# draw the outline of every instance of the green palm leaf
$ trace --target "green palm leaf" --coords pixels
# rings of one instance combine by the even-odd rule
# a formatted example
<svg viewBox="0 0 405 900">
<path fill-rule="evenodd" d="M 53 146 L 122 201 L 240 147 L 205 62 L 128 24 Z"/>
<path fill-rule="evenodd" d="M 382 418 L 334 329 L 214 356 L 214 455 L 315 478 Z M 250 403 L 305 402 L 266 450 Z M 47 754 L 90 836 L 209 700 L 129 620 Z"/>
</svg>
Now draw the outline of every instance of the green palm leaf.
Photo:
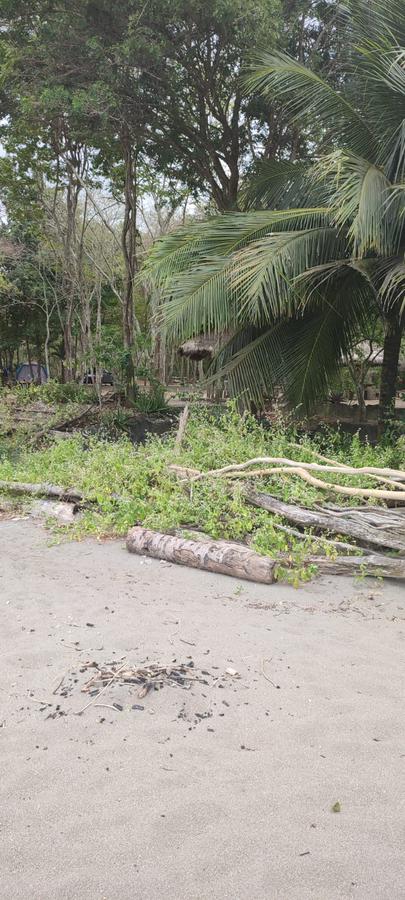
<svg viewBox="0 0 405 900">
<path fill-rule="evenodd" d="M 243 81 L 246 91 L 255 92 L 269 98 L 275 98 L 279 100 L 293 121 L 306 125 L 315 121 L 331 136 L 345 146 L 349 146 L 357 152 L 374 158 L 378 149 L 378 144 L 367 122 L 347 98 L 318 74 L 305 65 L 283 53 L 263 53 L 254 56 L 249 70 Z"/>
<path fill-rule="evenodd" d="M 343 244 L 334 228 L 324 223 L 314 228 L 276 233 L 267 236 L 235 254 L 230 272 L 230 281 L 234 292 L 237 296 L 240 315 L 244 321 L 258 322 L 266 318 L 277 318 L 293 314 L 300 304 L 300 295 L 296 280 L 297 274 L 313 266 L 319 258 L 334 259 L 343 249 Z"/>
</svg>

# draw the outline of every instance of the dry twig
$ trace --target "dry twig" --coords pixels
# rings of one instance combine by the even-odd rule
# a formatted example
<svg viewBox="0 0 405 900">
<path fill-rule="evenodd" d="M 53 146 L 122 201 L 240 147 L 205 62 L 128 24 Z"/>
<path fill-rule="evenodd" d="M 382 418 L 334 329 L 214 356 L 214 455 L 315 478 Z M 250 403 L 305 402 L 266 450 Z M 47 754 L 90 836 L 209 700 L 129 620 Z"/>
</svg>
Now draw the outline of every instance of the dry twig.
<svg viewBox="0 0 405 900">
<path fill-rule="evenodd" d="M 80 710 L 75 715 L 81 715 L 95 700 L 99 698 L 101 694 L 105 692 L 107 689 L 113 682 L 125 666 L 124 662 L 119 669 L 115 672 L 113 676 L 108 682 L 100 691 L 97 695 L 96 695 Z"/>
</svg>

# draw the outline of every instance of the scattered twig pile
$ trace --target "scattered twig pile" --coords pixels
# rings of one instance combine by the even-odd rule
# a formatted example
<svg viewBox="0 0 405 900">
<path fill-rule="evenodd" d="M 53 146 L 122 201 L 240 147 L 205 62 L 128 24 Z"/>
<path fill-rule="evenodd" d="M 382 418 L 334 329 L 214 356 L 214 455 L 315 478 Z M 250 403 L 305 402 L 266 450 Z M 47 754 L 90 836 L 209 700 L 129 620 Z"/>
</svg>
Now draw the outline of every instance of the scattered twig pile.
<svg viewBox="0 0 405 900">
<path fill-rule="evenodd" d="M 200 673 L 200 676 L 194 668 L 194 664 L 191 660 L 189 663 L 169 664 L 165 666 L 154 663 L 141 667 L 135 667 L 127 664 L 119 665 L 115 662 L 100 666 L 95 662 L 88 664 L 87 668 L 94 667 L 96 671 L 83 687 L 82 691 L 86 693 L 94 693 L 94 699 L 111 683 L 135 685 L 139 686 L 138 697 L 143 698 L 152 689 L 158 689 L 168 683 L 187 688 L 191 682 L 199 681 L 207 683 Z"/>
</svg>

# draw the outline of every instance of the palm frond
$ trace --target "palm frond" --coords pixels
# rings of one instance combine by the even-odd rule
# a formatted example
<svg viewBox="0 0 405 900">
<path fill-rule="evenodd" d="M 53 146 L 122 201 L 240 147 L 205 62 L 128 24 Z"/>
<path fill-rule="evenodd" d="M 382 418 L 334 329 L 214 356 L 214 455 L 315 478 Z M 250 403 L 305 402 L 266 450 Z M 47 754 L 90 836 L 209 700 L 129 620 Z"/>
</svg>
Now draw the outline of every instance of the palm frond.
<svg viewBox="0 0 405 900">
<path fill-rule="evenodd" d="M 268 235 L 235 254 L 230 269 L 230 282 L 236 296 L 240 319 L 258 324 L 265 320 L 281 318 L 287 315 L 293 315 L 300 303 L 300 293 L 297 287 L 297 275 L 313 266 L 320 258 L 325 260 L 335 258 L 337 254 L 344 251 L 344 243 L 333 227 L 324 223 L 311 229 L 275 233 Z"/>
<path fill-rule="evenodd" d="M 360 257 L 371 251 L 382 255 L 395 252 L 402 233 L 402 228 L 397 216 L 389 209 L 392 186 L 382 169 L 366 159 L 344 151 L 338 151 L 324 157 L 317 166 L 319 176 L 330 181 L 330 202 L 335 211 L 335 220 L 338 228 L 347 228 L 354 256 Z"/>
<path fill-rule="evenodd" d="M 281 52 L 268 53 L 264 52 L 253 56 L 247 75 L 242 79 L 247 92 L 255 92 L 269 98 L 275 98 L 280 101 L 292 120 L 305 125 L 317 123 L 328 133 L 329 139 L 338 140 L 341 146 L 350 146 L 355 152 L 374 157 L 378 149 L 378 143 L 374 133 L 358 110 L 346 97 L 343 92 L 339 92 L 316 72 L 298 61 Z"/>
<path fill-rule="evenodd" d="M 229 280 L 230 258 L 226 256 L 218 257 L 212 255 L 170 281 L 170 298 L 165 298 L 160 308 L 160 317 L 168 336 L 177 341 L 182 342 L 201 333 L 217 333 L 230 328 L 235 322 L 234 299 Z"/>
<path fill-rule="evenodd" d="M 183 259 L 179 260 L 181 267 L 177 272 L 169 246 L 169 264 L 166 272 L 163 256 L 163 276 L 159 260 L 156 269 L 152 259 L 147 268 L 148 277 L 155 280 L 162 294 L 161 320 L 171 337 L 183 341 L 204 331 L 220 331 L 229 327 L 238 315 L 237 292 L 230 276 L 235 253 L 262 235 L 269 234 L 275 226 L 283 226 L 288 234 L 288 226 L 299 223 L 303 228 L 310 222 L 317 224 L 323 221 L 326 209 L 301 210 L 273 211 L 245 214 L 230 214 L 214 221 L 210 232 L 205 231 L 203 240 L 193 246 L 193 255 L 183 269 Z"/>
<path fill-rule="evenodd" d="M 349 0 L 346 7 L 341 8 L 348 27 L 348 36 L 353 44 L 357 46 L 362 45 L 365 39 L 378 42 L 384 37 L 393 45 L 405 46 L 405 0 L 375 0 L 371 3 L 367 0 Z"/>
<path fill-rule="evenodd" d="M 246 210 L 262 208 L 271 209 L 284 209 L 304 206 L 313 206 L 310 185 L 308 178 L 309 174 L 309 167 L 307 163 L 297 162 L 286 160 L 265 159 L 258 162 L 246 185 L 241 189 L 241 201 Z"/>
<path fill-rule="evenodd" d="M 397 261 L 390 269 L 387 273 L 381 286 L 380 291 L 384 306 L 389 312 L 395 307 L 398 311 L 399 320 L 403 317 L 405 312 L 405 259 Z"/>
<path fill-rule="evenodd" d="M 207 382 L 215 382 L 222 378 L 226 379 L 230 395 L 238 400 L 240 406 L 249 408 L 252 401 L 260 407 L 265 399 L 270 397 L 280 383 L 284 322 L 258 329 L 248 325 L 235 332 L 215 357 L 211 365 Z"/>
<path fill-rule="evenodd" d="M 356 50 L 361 59 L 361 72 L 358 86 L 362 89 L 370 127 L 378 136 L 380 149 L 375 162 L 384 167 L 387 175 L 391 178 L 401 177 L 405 164 L 403 151 L 399 154 L 401 137 L 405 115 L 405 52 L 403 48 L 399 48 L 389 39 L 380 36 L 379 41 L 366 41 Z M 395 170 L 392 164 L 391 160 L 395 160 Z"/>
<path fill-rule="evenodd" d="M 276 387 L 280 388 L 293 409 L 309 412 L 319 400 L 325 399 L 344 357 L 367 330 L 375 315 L 374 297 L 367 282 L 360 273 L 353 274 L 346 262 L 342 260 L 342 266 L 336 270 L 326 289 L 328 301 L 325 305 L 325 289 L 320 296 L 312 293 L 312 302 L 292 317 L 260 327 L 245 326 L 235 333 L 217 355 L 211 367 L 211 379 L 226 377 L 232 394 L 247 406 L 251 398 L 259 405 L 271 396 Z"/>
<path fill-rule="evenodd" d="M 307 310 L 302 321 L 293 321 L 286 340 L 286 346 L 283 357 L 283 388 L 286 396 L 294 407 L 300 406 L 308 413 L 318 400 L 324 399 L 340 367 L 342 360 L 367 329 L 372 311 L 369 291 L 361 281 L 354 291 L 351 276 L 346 278 L 346 297 L 343 293 L 345 286 L 345 279 L 340 279 L 339 294 L 330 292 L 328 303 L 319 302 L 317 314 L 312 314 Z"/>
<path fill-rule="evenodd" d="M 251 240 L 257 239 L 275 227 L 287 227 L 290 222 L 303 218 L 306 212 L 301 209 L 289 209 L 287 210 L 272 210 L 252 211 L 247 214 L 241 213 L 230 213 L 180 228 L 175 232 L 155 242 L 149 254 L 142 272 L 142 277 L 150 280 L 163 292 L 170 293 L 170 283 L 172 278 L 182 272 L 187 272 L 193 265 L 197 265 L 211 254 L 215 256 L 227 256 L 244 246 Z M 311 210 L 311 214 L 318 213 L 320 219 L 327 211 L 325 207 L 317 210 Z"/>
</svg>

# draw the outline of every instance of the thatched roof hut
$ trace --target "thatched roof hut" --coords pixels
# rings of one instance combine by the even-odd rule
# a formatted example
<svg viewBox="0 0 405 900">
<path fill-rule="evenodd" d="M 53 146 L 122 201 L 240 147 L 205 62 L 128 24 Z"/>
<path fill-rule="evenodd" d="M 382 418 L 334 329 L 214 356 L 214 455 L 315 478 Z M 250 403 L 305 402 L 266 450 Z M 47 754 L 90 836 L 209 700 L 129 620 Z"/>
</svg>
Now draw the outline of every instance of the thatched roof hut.
<svg viewBox="0 0 405 900">
<path fill-rule="evenodd" d="M 183 357 L 196 361 L 200 361 L 206 359 L 212 359 L 224 343 L 229 340 L 230 334 L 225 333 L 219 334 L 209 334 L 199 335 L 187 341 L 180 346 L 178 353 Z"/>
</svg>

